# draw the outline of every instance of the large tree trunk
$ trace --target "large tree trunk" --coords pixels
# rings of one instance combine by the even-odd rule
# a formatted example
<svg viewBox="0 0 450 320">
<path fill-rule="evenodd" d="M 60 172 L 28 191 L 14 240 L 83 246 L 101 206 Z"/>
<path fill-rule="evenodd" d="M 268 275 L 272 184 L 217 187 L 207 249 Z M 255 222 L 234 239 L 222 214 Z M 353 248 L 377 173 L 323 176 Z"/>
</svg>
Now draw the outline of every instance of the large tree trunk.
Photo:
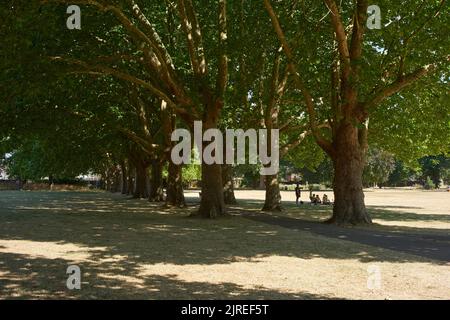
<svg viewBox="0 0 450 320">
<path fill-rule="evenodd" d="M 204 218 L 215 218 L 221 216 L 226 215 L 226 211 L 224 199 L 222 177 L 222 164 L 206 164 L 203 160 L 202 163 L 201 199 L 198 214 Z M 203 122 L 203 130 L 213 129 L 217 128 L 217 125 L 221 108 L 217 106 L 218 101 L 214 102 L 210 101 L 208 106 L 206 107 L 208 111 L 205 119 Z M 204 147 L 210 143 L 204 143 L 201 152 L 203 152 Z"/>
<path fill-rule="evenodd" d="M 136 163 L 135 167 L 136 169 L 136 176 L 135 189 L 133 195 L 134 198 L 148 198 L 149 194 L 147 186 L 147 178 L 148 180 L 147 167 L 142 163 Z"/>
<path fill-rule="evenodd" d="M 152 161 L 151 169 L 150 190 L 149 201 L 154 202 L 160 202 L 164 201 L 164 195 L 163 184 L 162 173 L 163 167 L 162 162 L 158 160 L 153 160 L 155 161 Z"/>
<path fill-rule="evenodd" d="M 173 206 L 182 207 L 186 206 L 184 195 L 182 176 L 182 166 L 180 165 L 173 164 L 172 161 L 169 161 L 168 174 L 167 192 L 166 199 L 166 204 L 169 206 Z"/>
<path fill-rule="evenodd" d="M 233 169 L 232 165 L 231 165 L 226 164 L 222 165 L 222 179 L 223 184 L 224 200 L 225 204 L 228 204 L 233 205 L 237 203 L 234 192 L 234 184 L 233 173 Z"/>
<path fill-rule="evenodd" d="M 334 196 L 335 198 L 332 218 L 327 222 L 339 224 L 370 224 L 372 221 L 365 207 L 362 178 L 365 162 L 365 158 L 366 150 L 365 145 L 361 144 L 361 139 L 358 135 L 359 130 L 352 124 L 348 123 L 340 126 L 337 131 L 334 139 L 335 149 L 333 156 L 334 172 Z"/>
<path fill-rule="evenodd" d="M 215 218 L 226 214 L 223 192 L 221 165 L 219 164 L 214 164 L 208 165 L 202 162 L 201 200 L 199 211 L 199 215 L 204 218 Z"/>
<path fill-rule="evenodd" d="M 265 202 L 262 211 L 281 211 L 282 209 L 281 201 L 281 197 L 278 179 L 278 175 L 266 175 L 265 178 Z"/>
</svg>

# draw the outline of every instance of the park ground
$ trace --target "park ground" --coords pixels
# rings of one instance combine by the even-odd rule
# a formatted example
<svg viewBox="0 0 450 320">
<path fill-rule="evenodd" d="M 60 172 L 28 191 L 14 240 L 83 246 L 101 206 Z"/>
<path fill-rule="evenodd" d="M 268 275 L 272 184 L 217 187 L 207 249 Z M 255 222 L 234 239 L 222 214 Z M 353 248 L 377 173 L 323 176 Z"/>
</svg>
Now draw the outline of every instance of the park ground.
<svg viewBox="0 0 450 320">
<path fill-rule="evenodd" d="M 0 192 L 0 299 L 48 298 L 119 299 L 412 299 L 450 299 L 450 262 L 446 253 L 450 253 L 450 193 L 442 191 L 400 190 L 366 190 L 366 202 L 376 224 L 371 227 L 347 227 L 338 229 L 318 223 L 330 216 L 331 207 L 305 204 L 297 209 L 293 192 L 281 192 L 286 210 L 282 212 L 261 217 L 260 209 L 264 196 L 263 191 L 235 191 L 239 204 L 230 208 L 231 217 L 215 220 L 187 218 L 196 208 L 198 192 L 189 190 L 186 195 L 190 206 L 183 209 L 168 209 L 159 204 L 152 204 L 145 200 L 133 200 L 121 195 L 102 192 L 32 192 L 8 191 Z M 78 265 L 82 272 L 82 289 L 70 291 L 66 287 L 66 270 L 69 265 Z M 409 244 L 417 239 L 418 247 L 417 254 L 411 254 L 400 245 L 406 236 Z M 373 239 L 378 236 L 389 237 L 392 233 L 392 242 L 401 243 L 391 249 Z M 374 271 L 381 282 L 373 282 Z M 445 252 L 439 256 L 432 251 L 442 251 L 443 247 Z M 422 249 L 431 254 L 422 254 Z"/>
</svg>

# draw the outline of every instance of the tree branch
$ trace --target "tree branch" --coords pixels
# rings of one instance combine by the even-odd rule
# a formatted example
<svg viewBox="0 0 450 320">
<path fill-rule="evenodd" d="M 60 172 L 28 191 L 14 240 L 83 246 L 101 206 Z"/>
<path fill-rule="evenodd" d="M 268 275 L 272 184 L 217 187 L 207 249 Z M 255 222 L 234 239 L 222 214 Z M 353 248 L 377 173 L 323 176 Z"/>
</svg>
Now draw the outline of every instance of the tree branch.
<svg viewBox="0 0 450 320">
<path fill-rule="evenodd" d="M 226 0 L 219 0 L 219 51 L 220 51 L 218 75 L 217 76 L 216 92 L 216 96 L 222 98 L 225 94 L 228 78 L 228 67 L 227 44 L 228 33 L 227 30 L 227 4 Z"/>
<path fill-rule="evenodd" d="M 292 51 L 289 45 L 279 22 L 278 16 L 276 14 L 271 4 L 270 0 L 264 0 L 264 4 L 267 11 L 271 19 L 274 29 L 283 48 L 283 50 L 287 58 L 290 71 L 294 78 L 296 85 L 301 92 L 305 100 L 309 117 L 310 126 L 313 134 L 317 142 L 326 152 L 330 154 L 333 152 L 331 143 L 323 138 L 318 131 L 315 108 L 314 104 L 313 99 L 309 91 L 306 87 L 297 69 Z"/>
<path fill-rule="evenodd" d="M 335 33 L 336 39 L 338 45 L 338 49 L 340 56 L 341 65 L 342 69 L 341 78 L 343 86 L 346 87 L 347 82 L 350 75 L 351 68 L 350 53 L 348 46 L 348 41 L 346 33 L 338 7 L 335 0 L 324 0 L 325 4 L 331 12 L 331 15 L 330 15 L 333 28 Z"/>
<path fill-rule="evenodd" d="M 178 12 L 184 32 L 186 36 L 188 46 L 188 50 L 194 75 L 199 77 L 203 77 L 206 73 L 206 61 L 200 57 L 199 54 L 200 51 L 196 39 L 198 39 L 198 35 L 195 35 L 195 33 L 200 31 L 194 28 L 194 21 L 192 21 L 185 4 L 185 0 L 178 0 Z M 203 61 L 204 66 L 201 66 Z"/>
<path fill-rule="evenodd" d="M 195 117 L 199 118 L 195 114 L 177 106 L 177 104 L 168 96 L 163 92 L 155 87 L 150 83 L 146 81 L 136 77 L 129 74 L 110 67 L 99 65 L 90 65 L 83 61 L 75 59 L 59 57 L 50 57 L 51 60 L 59 62 L 63 62 L 74 65 L 77 65 L 87 70 L 87 73 L 93 74 L 111 75 L 117 78 L 140 86 L 148 90 L 153 94 L 162 100 L 166 101 L 171 108 L 177 113 L 191 119 Z"/>
<path fill-rule="evenodd" d="M 436 65 L 431 64 L 420 68 L 409 74 L 398 79 L 389 85 L 379 90 L 374 95 L 374 96 L 364 103 L 363 106 L 367 111 L 373 108 L 378 105 L 386 99 L 402 90 L 432 72 L 436 69 Z"/>
</svg>

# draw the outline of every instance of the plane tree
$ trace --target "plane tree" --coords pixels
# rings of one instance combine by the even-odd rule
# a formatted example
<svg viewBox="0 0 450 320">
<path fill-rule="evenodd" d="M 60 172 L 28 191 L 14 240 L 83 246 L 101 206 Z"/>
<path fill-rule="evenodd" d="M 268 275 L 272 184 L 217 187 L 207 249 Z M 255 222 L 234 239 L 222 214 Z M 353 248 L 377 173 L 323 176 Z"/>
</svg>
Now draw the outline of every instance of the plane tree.
<svg viewBox="0 0 450 320">
<path fill-rule="evenodd" d="M 67 50 L 51 59 L 56 62 L 77 66 L 81 72 L 109 75 L 134 84 L 146 89 L 150 95 L 154 96 L 165 102 L 170 109 L 192 126 L 195 120 L 202 121 L 204 130 L 217 128 L 224 102 L 224 93 L 227 85 L 228 71 L 228 62 L 226 48 L 228 7 L 225 0 L 201 5 L 190 0 L 168 1 L 151 4 L 133 0 L 123 1 L 74 1 L 42 1 L 50 6 L 60 3 L 86 5 L 98 11 L 96 19 L 101 22 L 105 16 L 116 18 L 116 23 L 109 25 L 110 29 L 115 28 L 125 32 L 123 40 L 132 43 L 132 57 L 128 46 L 126 50 L 114 42 L 109 43 L 94 30 L 87 32 L 81 30 L 81 34 L 106 41 L 110 47 L 114 47 L 114 55 L 104 58 L 90 54 L 77 54 L 78 50 Z M 202 163 L 202 196 L 199 213 L 203 217 L 215 217 L 225 214 L 225 209 L 220 165 Z M 88 49 L 87 44 L 80 37 L 76 43 L 77 47 Z M 113 60 L 122 55 L 128 56 Z"/>
<path fill-rule="evenodd" d="M 432 96 L 443 97 L 448 90 L 449 67 L 448 44 L 447 38 L 449 21 L 449 15 L 444 12 L 448 7 L 447 1 L 410 1 L 406 2 L 377 1 L 382 13 L 382 29 L 369 29 L 367 25 L 369 1 L 361 0 L 348 3 L 326 0 L 322 3 L 315 1 L 306 1 L 302 3 L 278 3 L 268 0 L 263 0 L 266 10 L 287 60 L 297 88 L 302 95 L 309 119 L 309 125 L 316 142 L 332 159 L 334 167 L 334 185 L 335 203 L 330 223 L 345 223 L 360 224 L 371 223 L 371 218 L 365 207 L 362 178 L 370 137 L 379 135 L 387 139 L 385 143 L 393 146 L 392 137 L 379 132 L 385 128 L 389 131 L 397 130 L 396 149 L 403 150 L 402 141 L 397 138 L 404 133 L 399 128 L 408 131 L 415 127 L 424 132 L 416 136 L 407 135 L 419 148 L 420 152 L 426 151 L 426 144 L 435 146 L 436 132 L 444 134 L 446 141 L 440 140 L 440 149 L 448 149 L 448 94 L 438 107 L 431 102 L 440 100 Z M 319 130 L 319 125 L 324 119 L 329 123 L 330 131 Z M 298 37 L 296 30 L 307 29 Z M 429 120 L 438 117 L 437 124 Z M 444 110 L 436 113 L 435 107 Z M 424 136 L 428 136 L 427 140 L 420 140 Z M 423 113 L 419 121 L 418 113 Z"/>
</svg>

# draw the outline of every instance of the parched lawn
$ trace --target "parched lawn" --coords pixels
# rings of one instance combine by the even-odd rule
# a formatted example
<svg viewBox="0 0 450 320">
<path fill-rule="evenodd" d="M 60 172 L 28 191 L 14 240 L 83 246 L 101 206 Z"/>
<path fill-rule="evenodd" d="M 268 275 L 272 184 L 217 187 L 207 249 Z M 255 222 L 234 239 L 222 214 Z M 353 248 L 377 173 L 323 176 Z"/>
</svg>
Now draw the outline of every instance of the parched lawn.
<svg viewBox="0 0 450 320">
<path fill-rule="evenodd" d="M 430 191 L 422 190 L 397 188 L 399 189 L 369 189 L 365 190 L 365 201 L 374 223 L 375 224 L 369 228 L 379 230 L 394 230 L 400 232 L 429 233 L 450 235 L 450 193 L 443 190 L 437 191 Z M 309 191 L 303 191 L 301 199 L 306 203 L 297 207 L 295 204 L 295 195 L 293 191 L 281 191 L 284 212 L 272 214 L 313 221 L 323 221 L 329 218 L 332 212 L 332 206 L 317 206 L 309 204 Z M 240 202 L 238 207 L 256 211 L 263 206 L 264 195 L 264 191 L 259 190 L 245 191 L 236 191 L 236 196 L 244 200 Z M 325 192 L 318 191 L 314 191 L 315 194 L 319 194 L 322 199 L 323 194 L 327 194 L 330 199 L 334 198 L 333 193 L 329 191 Z M 196 194 L 191 195 L 187 195 L 195 198 Z"/>
<path fill-rule="evenodd" d="M 288 229 L 254 221 L 238 216 L 211 221 L 187 218 L 194 206 L 181 210 L 167 209 L 157 204 L 151 204 L 144 200 L 131 200 L 121 195 L 105 193 L 43 192 L 6 192 L 0 192 L 0 299 L 10 298 L 189 299 L 203 298 L 210 299 L 311 299 L 338 298 L 361 299 L 450 299 L 450 265 L 441 262 L 342 240 L 331 239 L 307 232 Z M 407 215 L 388 206 L 397 204 L 390 200 L 385 204 L 380 200 L 380 209 L 371 207 L 382 221 L 391 221 L 380 227 L 402 228 L 405 233 L 409 228 L 431 230 L 448 234 L 448 212 L 438 212 L 439 217 L 425 220 L 427 200 L 420 206 L 411 203 L 405 204 Z M 319 207 L 297 208 L 287 203 L 288 210 L 284 213 L 310 219 L 320 219 L 329 213 L 329 208 Z M 67 266 L 77 264 L 82 269 L 82 289 L 71 291 L 66 288 Z M 237 214 L 242 206 L 246 209 L 260 207 L 261 201 L 250 192 L 246 194 L 238 191 L 238 197 L 245 198 L 231 212 Z M 381 272 L 381 287 L 369 289 L 367 285 L 369 272 L 375 267 Z"/>
</svg>

